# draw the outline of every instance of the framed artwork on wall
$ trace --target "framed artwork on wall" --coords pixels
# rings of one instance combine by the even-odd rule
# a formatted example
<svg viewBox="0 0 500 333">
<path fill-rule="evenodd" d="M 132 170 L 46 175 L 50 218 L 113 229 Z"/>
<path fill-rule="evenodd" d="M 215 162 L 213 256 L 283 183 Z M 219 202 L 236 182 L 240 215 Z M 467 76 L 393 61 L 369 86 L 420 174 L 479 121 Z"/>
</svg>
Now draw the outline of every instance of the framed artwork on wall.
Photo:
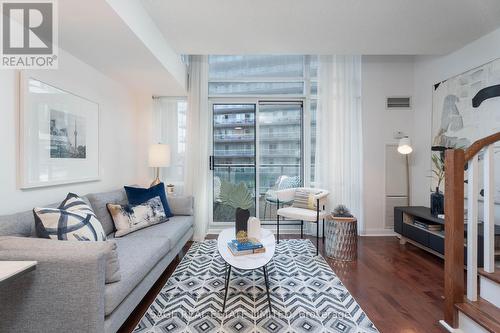
<svg viewBox="0 0 500 333">
<path fill-rule="evenodd" d="M 452 148 L 460 148 L 465 149 L 477 140 L 500 131 L 500 58 L 434 85 L 433 90 L 432 125 L 432 140 L 433 172 L 436 167 L 434 161 L 439 158 L 444 160 L 444 150 Z M 494 147 L 496 188 L 495 201 L 500 203 L 500 146 L 498 142 Z M 482 165 L 480 165 L 479 184 L 482 190 Z M 434 189 L 437 183 L 435 176 L 430 187 Z M 482 164 L 482 153 L 478 161 Z M 444 191 L 443 182 L 440 189 Z M 479 198 L 482 199 L 482 191 Z"/>
<path fill-rule="evenodd" d="M 81 182 L 95 181 L 99 180 L 99 105 L 92 101 L 46 83 L 35 78 L 21 73 L 20 78 L 20 106 L 19 129 L 19 188 L 25 189 Z"/>
</svg>

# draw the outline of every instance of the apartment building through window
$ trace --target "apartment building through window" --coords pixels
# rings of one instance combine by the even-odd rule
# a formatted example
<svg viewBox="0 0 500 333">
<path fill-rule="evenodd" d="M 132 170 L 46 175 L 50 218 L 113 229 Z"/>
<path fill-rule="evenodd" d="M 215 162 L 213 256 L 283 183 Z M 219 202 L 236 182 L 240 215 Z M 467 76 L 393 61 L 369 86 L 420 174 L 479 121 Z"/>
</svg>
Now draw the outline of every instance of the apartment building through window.
<svg viewBox="0 0 500 333">
<path fill-rule="evenodd" d="M 264 220 L 275 220 L 275 196 L 273 191 L 280 187 L 295 185 L 310 185 L 315 180 L 313 171 L 315 138 L 315 114 L 317 102 L 318 72 L 318 60 L 316 56 L 296 55 L 260 56 L 209 56 L 209 97 L 213 123 L 212 130 L 213 207 L 213 222 L 234 221 L 234 210 L 227 207 L 220 202 L 221 189 L 225 181 L 234 184 L 245 183 L 254 200 L 252 214 Z"/>
</svg>

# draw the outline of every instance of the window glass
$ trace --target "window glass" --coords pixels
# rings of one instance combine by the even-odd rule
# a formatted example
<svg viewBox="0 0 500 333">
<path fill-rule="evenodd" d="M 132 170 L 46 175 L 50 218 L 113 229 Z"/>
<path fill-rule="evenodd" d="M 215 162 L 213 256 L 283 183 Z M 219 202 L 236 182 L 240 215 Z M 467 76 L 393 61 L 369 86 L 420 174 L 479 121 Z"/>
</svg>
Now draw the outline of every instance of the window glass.
<svg viewBox="0 0 500 333">
<path fill-rule="evenodd" d="M 209 57 L 209 79 L 236 79 L 243 78 L 279 78 L 302 77 L 304 70 L 304 56 L 300 55 L 265 55 L 235 56 L 215 55 Z"/>
<path fill-rule="evenodd" d="M 302 95 L 304 92 L 304 86 L 303 82 L 209 82 L 209 95 L 215 96 L 220 95 Z"/>
</svg>

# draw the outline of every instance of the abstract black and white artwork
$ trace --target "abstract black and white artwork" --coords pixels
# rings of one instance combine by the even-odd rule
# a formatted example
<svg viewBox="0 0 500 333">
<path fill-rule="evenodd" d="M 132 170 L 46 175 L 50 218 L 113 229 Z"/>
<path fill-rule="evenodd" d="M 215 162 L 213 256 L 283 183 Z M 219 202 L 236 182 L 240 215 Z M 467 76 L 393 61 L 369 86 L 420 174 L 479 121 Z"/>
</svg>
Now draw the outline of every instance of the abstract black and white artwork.
<svg viewBox="0 0 500 333">
<path fill-rule="evenodd" d="M 86 127 L 85 118 L 69 113 L 52 109 L 50 111 L 50 158 L 86 158 Z"/>
<path fill-rule="evenodd" d="M 443 158 L 445 149 L 454 148 L 460 148 L 465 149 L 477 140 L 500 131 L 500 58 L 493 61 L 436 84 L 433 88 L 432 133 L 432 147 L 433 153 Z M 495 200 L 500 202 L 500 146 L 494 146 L 495 158 L 496 191 Z M 430 188 L 435 189 L 435 179 Z M 482 155 L 478 157 L 481 163 Z M 440 187 L 444 191 L 444 186 Z M 479 170 L 484 169 L 480 166 Z"/>
</svg>

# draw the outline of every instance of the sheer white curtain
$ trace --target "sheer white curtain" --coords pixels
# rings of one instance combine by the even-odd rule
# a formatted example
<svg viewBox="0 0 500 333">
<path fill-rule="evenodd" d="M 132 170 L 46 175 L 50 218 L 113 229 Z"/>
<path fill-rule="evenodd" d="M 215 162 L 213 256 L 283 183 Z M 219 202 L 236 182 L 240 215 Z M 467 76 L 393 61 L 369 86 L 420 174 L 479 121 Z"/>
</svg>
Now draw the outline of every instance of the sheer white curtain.
<svg viewBox="0 0 500 333">
<path fill-rule="evenodd" d="M 194 239 L 198 241 L 203 240 L 206 234 L 208 225 L 209 207 L 208 179 L 209 173 L 207 156 L 209 156 L 209 136 L 210 124 L 208 108 L 208 61 L 207 56 L 191 56 L 189 68 L 188 97 L 186 136 L 186 164 L 184 175 L 185 193 L 193 195 L 195 199 L 195 230 Z"/>
<path fill-rule="evenodd" d="M 162 168 L 161 173 L 161 180 L 169 184 L 174 184 L 176 193 L 182 194 L 184 190 L 185 145 L 185 136 L 186 98 L 166 97 L 153 97 L 153 142 L 169 144 L 171 148 L 171 166 L 167 168 Z"/>
<path fill-rule="evenodd" d="M 361 119 L 362 115 L 361 106 L 361 56 L 319 56 L 319 96 L 317 112 L 315 174 L 315 187 L 327 189 L 331 192 L 328 201 L 328 209 L 332 209 L 338 204 L 345 204 L 358 219 L 361 224 L 363 220 L 362 211 L 362 124 Z"/>
</svg>

